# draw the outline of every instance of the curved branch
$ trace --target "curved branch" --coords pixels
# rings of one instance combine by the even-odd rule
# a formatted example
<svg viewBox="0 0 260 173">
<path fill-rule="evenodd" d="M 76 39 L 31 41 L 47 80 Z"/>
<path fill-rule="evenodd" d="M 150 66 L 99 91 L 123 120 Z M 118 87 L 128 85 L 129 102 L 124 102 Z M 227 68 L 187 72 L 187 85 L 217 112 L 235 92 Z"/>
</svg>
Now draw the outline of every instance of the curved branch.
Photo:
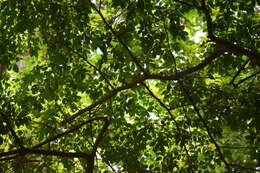
<svg viewBox="0 0 260 173">
<path fill-rule="evenodd" d="M 70 116 L 61 122 L 63 124 L 68 123 L 70 122 L 84 113 L 89 111 L 96 107 L 97 106 L 108 100 L 114 96 L 121 91 L 134 87 L 137 84 L 147 79 L 147 77 L 143 75 L 142 75 L 138 77 L 137 78 L 126 85 L 124 85 L 120 87 L 116 88 L 109 93 L 105 95 L 95 102 L 88 106 L 80 110 L 76 113 Z"/>
<path fill-rule="evenodd" d="M 212 41 L 219 44 L 223 46 L 229 50 L 235 53 L 239 53 L 247 56 L 256 62 L 257 65 L 260 66 L 260 53 L 256 51 L 250 50 L 250 49 L 239 45 L 224 39 L 216 37 L 214 34 L 214 30 L 211 17 L 205 2 L 205 0 L 201 0 L 202 6 L 202 11 L 204 12 L 206 19 L 208 34 L 208 36 L 211 40 Z"/>
<path fill-rule="evenodd" d="M 48 139 L 41 143 L 36 145 L 30 149 L 25 148 L 17 150 L 15 150 L 7 152 L 0 153 L 0 157 L 9 156 L 11 157 L 7 157 L 0 159 L 0 161 L 11 160 L 17 157 L 19 157 L 23 155 L 32 154 L 37 154 L 48 155 L 65 157 L 69 157 L 73 158 L 77 157 L 78 158 L 83 158 L 88 160 L 86 161 L 92 160 L 93 156 L 93 152 L 97 150 L 96 149 L 108 126 L 111 120 L 106 117 L 96 117 L 91 119 L 90 119 L 80 124 L 75 126 L 69 130 L 68 130 L 63 133 L 57 135 L 53 137 Z M 51 142 L 59 138 L 75 131 L 82 127 L 85 124 L 93 122 L 95 120 L 104 120 L 105 122 L 103 127 L 94 145 L 92 153 L 89 154 L 81 153 L 62 152 L 53 150 L 47 150 L 35 149 L 38 148 L 41 146 Z"/>
<path fill-rule="evenodd" d="M 225 50 L 223 49 L 217 49 L 219 50 L 215 50 L 215 52 L 211 53 L 207 58 L 202 61 L 202 62 L 195 66 L 182 71 L 175 73 L 177 74 L 169 75 L 153 74 L 149 75 L 149 77 L 148 79 L 168 80 L 177 80 L 192 73 L 200 70 L 207 66 L 207 65 L 215 59 L 221 56 L 222 55 L 224 55 Z"/>
<path fill-rule="evenodd" d="M 91 110 L 97 106 L 108 100 L 120 92 L 131 88 L 138 84 L 150 79 L 161 80 L 177 80 L 193 73 L 202 69 L 215 59 L 224 54 L 225 51 L 222 49 L 218 49 L 207 57 L 202 62 L 195 66 L 182 71 L 175 74 L 166 75 L 160 74 L 149 74 L 141 75 L 137 77 L 127 84 L 114 89 L 107 94 L 102 97 L 98 100 L 90 105 L 80 110 L 74 114 L 64 119 L 61 123 L 63 124 L 68 123 L 74 120 L 74 119 Z"/>
<path fill-rule="evenodd" d="M 229 50 L 234 53 L 237 53 L 245 55 L 250 58 L 250 59 L 255 61 L 258 66 L 260 66 L 260 53 L 256 51 L 250 50 L 249 48 L 243 47 L 237 44 L 235 44 L 229 41 L 225 40 L 221 38 L 215 37 L 214 36 L 211 40 L 216 43 L 220 44 Z"/>
</svg>

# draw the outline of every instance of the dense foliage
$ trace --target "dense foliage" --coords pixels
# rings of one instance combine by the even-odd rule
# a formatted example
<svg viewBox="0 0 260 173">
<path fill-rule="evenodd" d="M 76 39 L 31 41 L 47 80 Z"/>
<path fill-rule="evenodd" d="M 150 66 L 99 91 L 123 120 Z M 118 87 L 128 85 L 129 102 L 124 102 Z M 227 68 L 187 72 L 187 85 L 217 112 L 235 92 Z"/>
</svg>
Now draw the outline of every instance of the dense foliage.
<svg viewBox="0 0 260 173">
<path fill-rule="evenodd" d="M 96 172 L 217 172 L 260 172 L 260 80 L 259 76 L 260 54 L 260 1 L 254 0 L 94 0 L 0 0 L 0 166 L 0 172 L 61 172 L 78 173 L 84 171 L 89 173 Z"/>
</svg>

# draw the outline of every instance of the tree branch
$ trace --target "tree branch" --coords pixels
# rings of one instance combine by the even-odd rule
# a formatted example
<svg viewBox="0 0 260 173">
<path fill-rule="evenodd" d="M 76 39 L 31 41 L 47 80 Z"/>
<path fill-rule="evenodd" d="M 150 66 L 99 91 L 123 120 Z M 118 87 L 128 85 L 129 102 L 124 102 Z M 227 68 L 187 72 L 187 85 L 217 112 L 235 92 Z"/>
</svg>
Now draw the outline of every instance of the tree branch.
<svg viewBox="0 0 260 173">
<path fill-rule="evenodd" d="M 101 141 L 104 136 L 104 135 L 108 129 L 108 127 L 111 121 L 109 117 L 108 119 L 106 119 L 99 134 L 96 139 L 95 144 L 94 142 L 92 153 L 96 153 L 98 147 Z"/>
<path fill-rule="evenodd" d="M 121 15 L 127 11 L 132 3 L 129 3 L 126 8 L 122 10 L 119 14 L 115 16 L 111 19 L 109 20 L 115 20 L 121 16 Z M 99 10 L 100 12 L 100 9 Z"/>
<path fill-rule="evenodd" d="M 221 45 L 226 48 L 235 53 L 239 53 L 247 56 L 256 62 L 257 65 L 260 66 L 260 53 L 256 51 L 251 50 L 248 48 L 243 47 L 237 44 L 235 44 L 227 40 L 225 40 L 221 38 L 216 37 L 214 34 L 214 30 L 211 17 L 206 5 L 205 0 L 201 0 L 202 6 L 202 11 L 204 12 L 206 19 L 208 34 L 208 36 L 211 40 L 212 41 Z"/>
<path fill-rule="evenodd" d="M 207 28 L 208 32 L 208 36 L 210 39 L 214 39 L 215 37 L 213 32 L 214 32 L 213 28 L 212 21 L 210 14 L 210 13 L 207 8 L 205 0 L 201 0 L 202 7 L 202 11 L 204 12 L 206 19 Z"/>
<path fill-rule="evenodd" d="M 106 119 L 100 132 L 97 137 L 95 142 L 94 143 L 91 154 L 91 158 L 90 156 L 87 163 L 87 171 L 88 173 L 92 173 L 94 168 L 94 159 L 96 155 L 97 149 L 101 141 L 104 136 L 104 135 L 107 130 L 110 123 L 110 119 Z"/>
<path fill-rule="evenodd" d="M 255 51 L 253 51 L 248 48 L 243 47 L 237 44 L 235 44 L 231 42 L 220 38 L 214 37 L 211 39 L 214 43 L 215 42 L 223 46 L 234 53 L 237 53 L 245 55 L 250 58 L 255 61 L 258 66 L 260 66 L 260 53 Z"/>
<path fill-rule="evenodd" d="M 187 106 L 191 106 L 191 104 L 183 104 L 185 105 L 180 105 L 171 107 L 168 109 L 173 110 L 180 108 L 186 107 Z"/>
<path fill-rule="evenodd" d="M 181 127 L 180 129 L 179 125 L 175 119 L 172 113 L 171 114 L 171 110 L 156 96 L 155 95 L 145 83 L 141 83 L 146 89 L 153 98 L 167 111 L 171 118 L 174 122 L 176 126 L 178 132 L 181 137 L 183 138 L 183 135 L 181 133 Z M 187 155 L 189 156 L 188 149 L 187 149 L 185 144 L 184 143 L 184 148 Z"/>
<path fill-rule="evenodd" d="M 120 92 L 131 88 L 135 86 L 136 84 L 141 83 L 146 80 L 152 79 L 161 80 L 177 80 L 190 74 L 197 71 L 202 69 L 215 59 L 224 54 L 225 51 L 221 49 L 218 49 L 207 57 L 202 62 L 195 66 L 182 71 L 177 73 L 168 75 L 156 74 L 150 74 L 140 75 L 127 84 L 114 89 L 107 94 L 102 97 L 98 100 L 90 105 L 80 110 L 74 114 L 64 119 L 61 123 L 63 124 L 71 122 L 71 121 L 85 113 L 91 110 L 97 106 L 108 100 Z"/>
<path fill-rule="evenodd" d="M 38 154 L 49 155 L 65 157 L 71 157 L 71 158 L 75 157 L 87 159 L 88 165 L 92 165 L 92 171 L 93 169 L 94 159 L 95 155 L 93 153 L 95 153 L 98 146 L 111 120 L 106 117 L 96 117 L 91 119 L 90 119 L 80 124 L 75 126 L 69 130 L 66 131 L 53 137 L 48 139 L 41 143 L 36 145 L 30 149 L 23 148 L 23 149 L 16 150 L 2 153 L 0 153 L 0 157 L 9 156 L 11 155 L 11 157 L 4 158 L 0 159 L 0 161 L 11 160 L 17 157 L 28 154 Z M 93 148 L 92 153 L 88 154 L 82 153 L 61 152 L 59 151 L 50 151 L 38 149 L 35 148 L 39 148 L 41 146 L 51 142 L 59 138 L 75 131 L 82 127 L 85 124 L 93 122 L 95 120 L 104 120 L 105 122 L 102 129 L 98 136 Z M 91 170 L 90 167 L 88 166 L 88 170 Z M 90 163 L 92 160 L 91 164 Z"/>
<path fill-rule="evenodd" d="M 235 75 L 230 82 L 230 84 L 232 84 L 235 88 L 234 80 L 235 82 L 236 77 L 240 74 L 243 69 L 244 71 L 245 66 L 248 64 L 249 60 L 249 58 L 239 69 Z"/>
<path fill-rule="evenodd" d="M 206 121 L 205 121 L 200 113 L 200 112 L 195 103 L 193 100 L 192 96 L 189 93 L 184 86 L 180 80 L 179 83 L 181 86 L 184 92 L 188 99 L 191 103 L 194 109 L 203 125 L 206 130 L 209 137 L 211 141 L 215 146 L 217 151 L 218 152 L 221 159 L 224 163 L 229 171 L 230 173 L 231 171 L 230 166 L 228 162 L 225 159 L 224 155 L 223 155 L 221 150 L 219 146 L 213 136 L 210 131 L 210 129 Z"/>
<path fill-rule="evenodd" d="M 144 68 L 140 65 L 137 59 L 134 55 L 132 51 L 130 49 L 125 43 L 123 40 L 116 32 L 112 27 L 107 21 L 101 11 L 97 9 L 95 5 L 90 1 L 92 0 L 88 0 L 92 7 L 99 15 L 104 23 L 109 29 L 117 39 L 119 42 L 126 50 L 132 59 L 141 71 L 145 73 L 146 75 L 146 72 Z"/>
<path fill-rule="evenodd" d="M 80 158 L 87 159 L 91 156 L 90 154 L 75 152 L 64 152 L 55 150 L 51 150 L 33 149 L 29 149 L 25 148 L 23 149 L 17 150 L 9 152 L 0 153 L 0 157 L 11 155 L 16 155 L 8 158 L 11 158 L 8 160 L 14 159 L 14 158 L 29 154 L 36 154 L 41 155 L 56 156 L 72 158 Z M 4 158 L 0 160 L 3 161 Z"/>
<path fill-rule="evenodd" d="M 101 153 L 97 151 L 98 155 L 100 155 L 100 156 L 104 163 L 105 162 L 111 170 L 115 173 L 117 172 L 109 162 L 104 159 L 102 154 Z"/>
<path fill-rule="evenodd" d="M 24 147 L 21 140 L 19 138 L 12 127 L 10 121 L 9 121 L 7 116 L 6 116 L 4 112 L 3 113 L 1 109 L 0 112 L 1 116 L 2 115 L 4 121 L 6 122 L 7 126 L 7 127 L 11 133 L 14 138 L 16 144 L 18 144 L 18 146 L 22 149 L 24 149 Z"/>
<path fill-rule="evenodd" d="M 90 154 L 76 152 L 72 153 L 74 152 L 64 152 L 52 150 L 48 150 L 34 149 L 26 149 L 25 148 L 24 153 L 29 154 L 39 154 L 43 155 L 58 156 L 62 157 L 77 158 L 81 158 L 88 159 L 90 156 Z"/>
<path fill-rule="evenodd" d="M 101 76 L 112 89 L 114 89 L 114 87 L 107 78 L 103 72 L 94 65 L 88 61 L 88 59 L 84 56 L 78 52 L 72 49 L 71 47 L 67 46 L 66 47 L 75 54 L 82 58 L 85 62 L 87 62 L 88 65 L 92 67 L 92 68 L 98 72 L 99 72 L 99 73 Z"/>
<path fill-rule="evenodd" d="M 79 129 L 86 124 L 89 123 L 93 122 L 95 120 L 102 120 L 106 121 L 107 119 L 107 117 L 95 117 L 93 118 L 86 120 L 88 121 L 83 122 L 78 125 L 74 126 L 70 129 L 64 132 L 50 138 L 42 142 L 41 143 L 36 145 L 31 148 L 33 149 L 38 148 L 43 145 L 47 144 L 53 141 L 58 139 L 59 138 L 64 136 L 75 131 Z"/>
<path fill-rule="evenodd" d="M 138 83 L 142 82 L 142 81 L 146 80 L 146 76 L 142 75 L 140 76 L 139 76 L 135 79 L 126 85 L 122 85 L 121 87 L 116 88 L 108 93 L 109 94 L 105 95 L 95 102 L 88 106 L 80 110 L 76 113 L 70 116 L 61 122 L 63 124 L 71 122 L 73 120 L 84 113 L 89 111 L 96 107 L 97 106 L 108 100 L 114 96 L 119 92 L 133 87 Z"/>
<path fill-rule="evenodd" d="M 239 81 L 236 85 L 239 85 L 249 79 L 256 76 L 260 73 L 260 71 L 258 71 L 245 78 Z"/>
</svg>

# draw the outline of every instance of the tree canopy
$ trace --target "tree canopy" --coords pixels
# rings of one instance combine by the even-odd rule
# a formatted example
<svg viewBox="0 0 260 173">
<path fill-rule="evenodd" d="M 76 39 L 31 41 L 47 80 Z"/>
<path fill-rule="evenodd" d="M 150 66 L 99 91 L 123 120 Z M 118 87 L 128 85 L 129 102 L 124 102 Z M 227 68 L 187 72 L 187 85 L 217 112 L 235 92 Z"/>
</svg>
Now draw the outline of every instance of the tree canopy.
<svg viewBox="0 0 260 173">
<path fill-rule="evenodd" d="M 200 172 L 221 172 L 251 173 L 260 172 L 260 80 L 259 76 L 260 56 L 260 0 L 254 0 L 39 0 L 0 0 L 0 156 L 0 172 L 48 172 L 73 173 L 88 172 L 179 172 L 183 173 Z"/>
</svg>

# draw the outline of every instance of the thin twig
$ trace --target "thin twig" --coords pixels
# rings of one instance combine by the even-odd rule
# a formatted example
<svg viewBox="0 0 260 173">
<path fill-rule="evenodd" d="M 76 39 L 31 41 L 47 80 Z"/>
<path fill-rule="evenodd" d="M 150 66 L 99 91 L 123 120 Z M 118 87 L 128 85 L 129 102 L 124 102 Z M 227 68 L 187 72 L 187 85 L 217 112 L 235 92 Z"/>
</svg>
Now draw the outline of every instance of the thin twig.
<svg viewBox="0 0 260 173">
<path fill-rule="evenodd" d="M 67 48 L 75 54 L 82 58 L 85 62 L 87 62 L 88 65 L 92 67 L 92 68 L 98 72 L 99 72 L 99 73 L 101 76 L 112 89 L 114 89 L 114 87 L 107 78 L 105 74 L 94 65 L 90 62 L 89 62 L 87 58 L 78 52 L 67 46 Z"/>
<path fill-rule="evenodd" d="M 117 172 L 109 162 L 104 159 L 102 154 L 101 153 L 97 151 L 98 154 L 101 158 L 108 166 L 111 170 L 115 173 Z"/>
<path fill-rule="evenodd" d="M 99 12 L 101 10 L 102 0 L 100 0 L 99 3 Z"/>
<path fill-rule="evenodd" d="M 42 126 L 44 126 L 51 130 L 56 134 L 57 134 L 57 129 L 56 129 L 50 125 L 46 123 L 42 122 L 36 122 L 38 121 L 31 120 L 32 123 L 38 124 Z"/>
<path fill-rule="evenodd" d="M 146 89 L 153 98 L 164 108 L 165 108 L 165 109 L 168 113 L 175 124 L 178 132 L 181 137 L 183 138 L 183 135 L 181 133 L 181 128 L 180 128 L 178 123 L 175 119 L 172 113 L 171 114 L 171 110 L 156 96 L 155 95 L 145 83 L 141 83 Z M 188 150 L 185 144 L 184 143 L 184 148 L 186 152 L 187 155 L 189 155 Z"/>
<path fill-rule="evenodd" d="M 239 83 L 235 84 L 237 86 L 249 79 L 256 76 L 260 73 L 260 71 L 258 71 L 254 73 L 247 77 L 246 77 L 243 79 L 239 81 L 237 82 Z"/>
<path fill-rule="evenodd" d="M 124 9 L 117 15 L 113 17 L 113 20 L 115 20 L 119 17 L 125 12 L 126 12 L 132 3 L 129 3 L 131 4 L 127 4 L 129 5 Z M 99 11 L 100 11 L 100 10 L 99 9 Z"/>
<path fill-rule="evenodd" d="M 249 60 L 248 58 L 245 62 L 239 69 L 230 82 L 230 84 L 232 84 L 235 88 L 235 86 L 234 82 L 237 77 L 241 72 L 243 69 L 244 71 L 245 66 L 248 64 Z"/>
<path fill-rule="evenodd" d="M 220 148 L 210 131 L 210 129 L 207 123 L 203 118 L 192 97 L 189 93 L 184 86 L 181 81 L 179 83 L 181 86 L 184 92 L 188 99 L 191 103 L 194 109 L 203 125 L 206 130 L 208 135 L 212 142 L 215 146 L 217 151 L 218 152 L 221 159 L 224 163 L 229 171 L 231 171 L 229 163 L 226 161 L 224 156 Z"/>
<path fill-rule="evenodd" d="M 107 21 L 101 11 L 97 9 L 95 5 L 90 1 L 92 0 L 89 0 L 89 2 L 94 10 L 98 13 L 104 23 L 109 29 L 117 39 L 119 42 L 126 50 L 132 59 L 141 71 L 145 73 L 146 75 L 146 72 L 144 68 L 140 65 L 136 57 L 130 49 L 125 43 L 123 40 L 116 32 L 112 27 Z"/>
<path fill-rule="evenodd" d="M 106 122 L 107 118 L 108 117 L 95 117 L 93 118 L 92 118 L 86 121 L 81 123 L 78 125 L 74 126 L 70 129 L 64 132 L 54 136 L 44 141 L 39 144 L 36 145 L 31 148 L 33 149 L 38 148 L 43 145 L 47 144 L 53 141 L 58 139 L 59 138 L 69 134 L 70 133 L 71 133 L 78 130 L 79 129 L 86 124 L 89 123 L 93 122 L 95 120 L 105 120 Z"/>
</svg>

